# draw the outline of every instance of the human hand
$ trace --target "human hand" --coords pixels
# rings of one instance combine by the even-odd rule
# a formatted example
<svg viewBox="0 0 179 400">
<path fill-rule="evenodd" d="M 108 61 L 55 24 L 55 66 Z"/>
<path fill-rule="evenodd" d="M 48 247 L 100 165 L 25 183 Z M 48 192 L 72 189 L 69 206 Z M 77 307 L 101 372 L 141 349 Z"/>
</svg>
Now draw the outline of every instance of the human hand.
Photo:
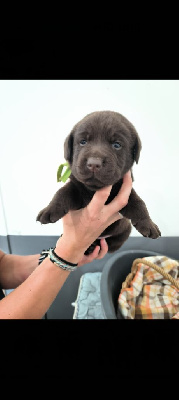
<svg viewBox="0 0 179 400">
<path fill-rule="evenodd" d="M 119 211 L 127 205 L 132 187 L 132 182 L 131 173 L 129 170 L 124 176 L 123 183 L 119 192 L 117 195 L 109 204 L 105 205 L 110 193 L 112 186 L 105 187 L 96 191 L 91 201 L 86 207 L 79 210 L 71 211 L 63 217 L 63 236 L 57 242 L 56 247 L 56 251 L 60 248 L 61 251 L 63 244 L 63 252 L 73 255 L 73 262 L 79 262 L 79 260 L 84 260 L 84 253 L 89 246 L 93 243 L 108 226 L 121 218 Z M 104 244 L 103 242 L 103 254 L 107 252 Z M 85 256 L 89 259 L 89 256 Z M 97 252 L 96 248 L 94 251 Z"/>
</svg>

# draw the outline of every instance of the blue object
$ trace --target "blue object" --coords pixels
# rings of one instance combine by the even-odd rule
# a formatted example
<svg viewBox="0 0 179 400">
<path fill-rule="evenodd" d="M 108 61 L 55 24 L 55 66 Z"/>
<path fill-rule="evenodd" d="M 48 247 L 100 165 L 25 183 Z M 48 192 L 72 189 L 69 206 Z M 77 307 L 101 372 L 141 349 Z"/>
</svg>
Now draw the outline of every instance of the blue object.
<svg viewBox="0 0 179 400">
<path fill-rule="evenodd" d="M 93 273 L 87 273 L 83 274 L 80 280 L 77 297 L 76 301 L 72 304 L 75 308 L 73 319 L 105 319 L 105 316 L 102 310 L 101 304 L 100 285 L 101 278 L 102 272 L 95 272 Z"/>
</svg>

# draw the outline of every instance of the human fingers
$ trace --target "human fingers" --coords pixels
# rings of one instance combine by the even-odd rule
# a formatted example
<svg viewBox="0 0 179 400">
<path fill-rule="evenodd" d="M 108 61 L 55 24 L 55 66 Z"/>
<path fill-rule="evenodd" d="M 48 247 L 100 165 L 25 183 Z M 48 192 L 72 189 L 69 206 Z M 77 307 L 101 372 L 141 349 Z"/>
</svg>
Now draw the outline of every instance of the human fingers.
<svg viewBox="0 0 179 400">
<path fill-rule="evenodd" d="M 132 186 L 132 182 L 131 171 L 129 171 L 124 175 L 123 180 L 123 182 L 120 190 L 116 197 L 105 207 L 108 209 L 108 212 L 113 213 L 118 212 L 127 205 L 129 197 L 131 192 Z"/>
<path fill-rule="evenodd" d="M 88 255 L 84 255 L 83 257 L 78 264 L 78 268 L 79 267 L 87 263 L 90 263 L 97 259 L 101 259 L 106 255 L 108 251 L 108 247 L 107 243 L 105 239 L 101 239 L 100 242 L 100 246 L 96 246 L 92 253 Z M 100 247 L 101 245 L 101 249 Z"/>
<path fill-rule="evenodd" d="M 88 204 L 87 209 L 91 216 L 96 215 L 98 215 L 101 211 L 110 194 L 112 187 L 112 185 L 108 186 L 107 186 L 96 191 L 90 203 Z"/>
<path fill-rule="evenodd" d="M 78 267 L 79 267 L 87 263 L 91 263 L 92 262 L 96 259 L 97 259 L 98 255 L 100 251 L 100 246 L 96 246 L 92 253 L 88 255 L 83 255 L 82 259 L 78 262 Z"/>
<path fill-rule="evenodd" d="M 100 250 L 96 259 L 101 259 L 107 254 L 108 250 L 108 245 L 105 239 L 101 239 L 100 242 L 100 246 L 101 246 Z"/>
<path fill-rule="evenodd" d="M 132 179 L 131 172 L 130 170 L 124 175 L 123 179 L 123 183 L 119 192 L 117 196 L 116 197 L 116 202 L 117 202 L 119 198 L 120 202 L 120 209 L 122 209 L 128 202 L 129 197 L 132 189 Z"/>
</svg>

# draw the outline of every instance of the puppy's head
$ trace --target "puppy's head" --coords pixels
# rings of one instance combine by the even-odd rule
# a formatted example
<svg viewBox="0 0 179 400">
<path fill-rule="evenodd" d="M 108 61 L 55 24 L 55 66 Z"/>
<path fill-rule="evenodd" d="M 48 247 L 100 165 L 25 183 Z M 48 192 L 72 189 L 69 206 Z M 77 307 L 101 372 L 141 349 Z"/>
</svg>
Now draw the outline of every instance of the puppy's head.
<svg viewBox="0 0 179 400">
<path fill-rule="evenodd" d="M 128 170 L 130 170 L 134 162 L 138 163 L 141 147 L 141 142 L 137 133 L 133 125 L 123 116 L 117 112 L 107 111 L 102 111 L 89 114 L 76 124 L 66 139 L 64 145 L 64 153 L 65 159 L 69 162 L 73 176 L 91 190 L 96 190 L 104 186 L 113 185 L 121 179 Z"/>
</svg>

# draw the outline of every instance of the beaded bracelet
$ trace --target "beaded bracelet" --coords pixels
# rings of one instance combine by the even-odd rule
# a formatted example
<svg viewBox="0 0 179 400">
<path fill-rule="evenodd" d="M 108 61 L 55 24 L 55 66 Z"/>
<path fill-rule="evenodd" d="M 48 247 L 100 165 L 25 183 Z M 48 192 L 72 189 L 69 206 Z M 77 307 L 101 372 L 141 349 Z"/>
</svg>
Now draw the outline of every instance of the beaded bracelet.
<svg viewBox="0 0 179 400">
<path fill-rule="evenodd" d="M 41 264 L 43 260 L 47 257 L 57 266 L 63 269 L 63 270 L 72 271 L 76 270 L 78 264 L 76 264 L 69 262 L 65 260 L 60 257 L 55 253 L 54 248 L 49 248 L 49 250 L 43 250 L 40 255 L 39 260 L 39 264 Z"/>
</svg>

